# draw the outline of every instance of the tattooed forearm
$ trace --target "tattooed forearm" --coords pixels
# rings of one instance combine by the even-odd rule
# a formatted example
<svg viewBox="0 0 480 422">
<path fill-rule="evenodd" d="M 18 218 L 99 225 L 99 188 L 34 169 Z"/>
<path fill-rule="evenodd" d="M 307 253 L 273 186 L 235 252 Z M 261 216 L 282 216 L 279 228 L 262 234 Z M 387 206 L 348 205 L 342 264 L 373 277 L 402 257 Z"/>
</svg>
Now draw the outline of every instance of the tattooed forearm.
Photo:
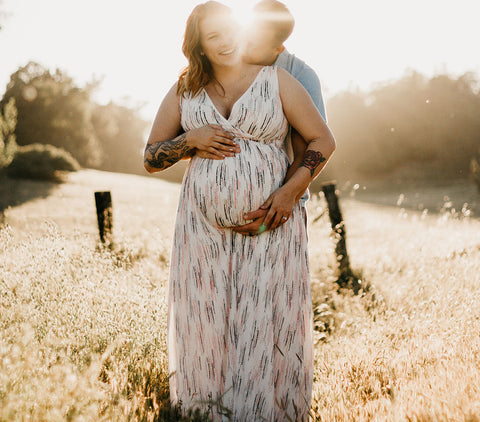
<svg viewBox="0 0 480 422">
<path fill-rule="evenodd" d="M 148 166 L 159 170 L 163 170 L 168 168 L 180 160 L 193 149 L 186 144 L 186 135 L 185 133 L 175 138 L 175 139 L 163 142 L 158 142 L 146 145 L 144 156 L 144 161 Z"/>
<path fill-rule="evenodd" d="M 300 165 L 300 167 L 304 167 L 310 170 L 310 174 L 312 178 L 314 174 L 317 167 L 326 160 L 322 153 L 318 151 L 308 150 L 307 150 L 304 158 Z"/>
</svg>

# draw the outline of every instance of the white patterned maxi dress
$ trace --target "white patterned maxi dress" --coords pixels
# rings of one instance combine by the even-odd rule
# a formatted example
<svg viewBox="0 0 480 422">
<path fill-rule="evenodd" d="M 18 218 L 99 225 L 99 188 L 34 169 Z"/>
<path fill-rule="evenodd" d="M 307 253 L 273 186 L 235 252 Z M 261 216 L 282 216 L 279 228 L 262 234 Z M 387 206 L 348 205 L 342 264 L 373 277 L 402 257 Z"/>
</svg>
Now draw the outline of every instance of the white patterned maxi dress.
<svg viewBox="0 0 480 422">
<path fill-rule="evenodd" d="M 198 407 L 209 412 L 214 421 L 307 421 L 311 396 L 313 371 L 312 314 L 306 231 L 302 209 L 299 203 L 295 205 L 291 218 L 277 229 L 251 237 L 236 233 L 227 227 L 244 224 L 243 213 L 257 209 L 283 182 L 289 162 L 282 146 L 288 127 L 279 94 L 277 68 L 268 66 L 261 69 L 253 83 L 234 105 L 228 119 L 219 113 L 204 89 L 195 97 L 187 96 L 181 99 L 181 123 L 185 132 L 211 123 L 216 124 L 233 133 L 242 151 L 234 156 L 219 160 L 192 158 L 183 180 L 177 215 L 171 261 L 168 300 L 168 348 L 171 402 L 181 402 L 183 409 Z"/>
</svg>

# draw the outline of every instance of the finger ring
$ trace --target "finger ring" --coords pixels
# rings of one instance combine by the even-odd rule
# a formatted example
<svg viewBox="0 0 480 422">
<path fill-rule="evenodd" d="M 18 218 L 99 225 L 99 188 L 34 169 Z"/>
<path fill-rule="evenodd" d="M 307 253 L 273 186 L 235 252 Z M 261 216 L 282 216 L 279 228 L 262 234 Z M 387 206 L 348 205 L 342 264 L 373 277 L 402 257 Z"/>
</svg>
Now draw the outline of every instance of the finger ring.
<svg viewBox="0 0 480 422">
<path fill-rule="evenodd" d="M 286 221 L 287 219 L 288 221 L 288 217 L 284 216 L 283 215 L 282 220 Z"/>
<path fill-rule="evenodd" d="M 266 229 L 266 225 L 263 223 L 262 223 L 258 230 L 259 233 L 263 233 Z"/>
</svg>

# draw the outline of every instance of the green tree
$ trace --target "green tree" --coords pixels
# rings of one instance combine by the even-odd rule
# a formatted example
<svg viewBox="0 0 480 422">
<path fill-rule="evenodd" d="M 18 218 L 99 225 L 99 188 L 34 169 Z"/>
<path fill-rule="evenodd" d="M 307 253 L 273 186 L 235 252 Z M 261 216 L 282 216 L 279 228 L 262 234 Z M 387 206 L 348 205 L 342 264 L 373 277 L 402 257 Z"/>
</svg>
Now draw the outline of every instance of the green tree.
<svg viewBox="0 0 480 422">
<path fill-rule="evenodd" d="M 64 149 L 71 153 L 79 162 L 84 167 L 98 166 L 101 162 L 101 153 L 98 140 L 92 122 L 92 107 L 91 94 L 96 85 L 88 85 L 84 88 L 77 87 L 69 76 L 59 70 L 51 72 L 37 63 L 30 62 L 25 66 L 20 68 L 12 74 L 0 106 L 5 104 L 14 97 L 18 112 L 18 120 L 16 130 L 17 141 L 19 145 L 26 145 L 34 143 L 41 143 L 50 144 Z"/>
</svg>

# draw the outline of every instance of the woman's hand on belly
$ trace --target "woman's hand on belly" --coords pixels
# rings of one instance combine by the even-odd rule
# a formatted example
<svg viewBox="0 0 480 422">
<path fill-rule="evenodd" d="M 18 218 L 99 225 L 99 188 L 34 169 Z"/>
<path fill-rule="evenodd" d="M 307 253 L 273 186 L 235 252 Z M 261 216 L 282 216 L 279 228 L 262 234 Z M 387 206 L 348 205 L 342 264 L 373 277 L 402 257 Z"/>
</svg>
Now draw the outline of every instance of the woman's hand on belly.
<svg viewBox="0 0 480 422">
<path fill-rule="evenodd" d="M 228 156 L 233 156 L 236 152 L 240 152 L 239 146 L 233 141 L 234 137 L 233 135 L 226 131 L 220 126 L 211 124 L 199 128 L 193 129 L 187 132 L 187 145 L 196 149 L 196 155 L 202 158 L 218 159 L 222 159 Z"/>
<path fill-rule="evenodd" d="M 234 152 L 235 153 L 230 152 L 225 153 L 225 156 L 220 156 L 216 154 L 211 153 L 207 151 L 199 150 L 194 150 L 194 155 L 200 158 L 207 159 L 223 160 L 226 157 L 233 157 L 236 153 L 240 153 L 241 152 L 239 147 L 237 144 L 235 152 L 234 150 Z"/>
</svg>

